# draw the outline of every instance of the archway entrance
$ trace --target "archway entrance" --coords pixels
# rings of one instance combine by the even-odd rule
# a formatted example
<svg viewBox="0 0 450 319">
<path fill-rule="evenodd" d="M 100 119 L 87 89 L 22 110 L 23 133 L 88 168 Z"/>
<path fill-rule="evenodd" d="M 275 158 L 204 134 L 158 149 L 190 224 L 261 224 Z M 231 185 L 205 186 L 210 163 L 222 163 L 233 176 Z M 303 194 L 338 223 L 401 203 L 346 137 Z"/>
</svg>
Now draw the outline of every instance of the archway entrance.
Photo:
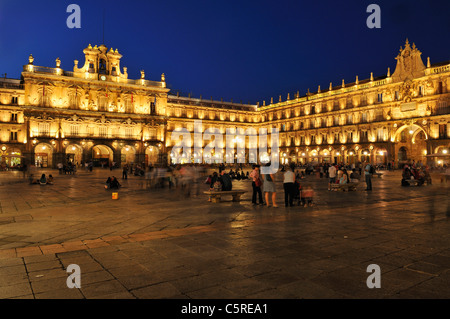
<svg viewBox="0 0 450 319">
<path fill-rule="evenodd" d="M 127 145 L 126 145 L 122 148 L 121 153 L 121 161 L 122 165 L 134 163 L 135 162 L 136 152 L 134 147 Z"/>
<path fill-rule="evenodd" d="M 70 162 L 76 165 L 79 164 L 77 165 L 81 164 L 82 158 L 82 154 L 83 152 L 81 146 L 75 144 L 71 144 L 66 147 L 66 160 L 68 164 Z"/>
<path fill-rule="evenodd" d="M 150 165 L 150 164 L 154 165 L 158 162 L 159 148 L 155 146 L 149 146 L 146 148 L 145 155 L 145 162 L 146 166 Z"/>
<path fill-rule="evenodd" d="M 99 166 L 104 167 L 108 167 L 111 162 L 112 164 L 113 160 L 113 152 L 111 148 L 107 146 L 103 145 L 97 145 L 92 148 L 93 155 L 92 153 L 93 162 L 94 166 L 99 167 Z"/>
<path fill-rule="evenodd" d="M 34 150 L 35 156 L 35 166 L 38 167 L 46 168 L 48 167 L 52 167 L 53 163 L 53 149 L 49 144 L 41 143 L 37 145 L 36 146 Z"/>
</svg>

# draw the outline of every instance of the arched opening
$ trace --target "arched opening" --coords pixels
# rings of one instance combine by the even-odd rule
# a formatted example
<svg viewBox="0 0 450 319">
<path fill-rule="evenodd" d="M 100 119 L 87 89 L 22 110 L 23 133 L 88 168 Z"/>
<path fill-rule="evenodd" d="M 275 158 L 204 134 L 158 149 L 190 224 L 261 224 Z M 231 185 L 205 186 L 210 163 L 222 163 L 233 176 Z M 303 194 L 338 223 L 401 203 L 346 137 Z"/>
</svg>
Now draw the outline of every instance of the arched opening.
<svg viewBox="0 0 450 319">
<path fill-rule="evenodd" d="M 122 165 L 134 163 L 135 162 L 136 152 L 134 147 L 127 145 L 126 145 L 122 148 L 121 153 L 121 163 Z"/>
<path fill-rule="evenodd" d="M 0 150 L 0 166 L 3 171 L 7 168 L 11 169 L 12 168 L 18 168 L 22 163 L 22 159 L 23 157 L 21 152 L 20 149 L 12 148 L 13 149 L 5 147 L 7 146 L 2 146 Z"/>
<path fill-rule="evenodd" d="M 76 165 L 77 165 L 81 164 L 83 151 L 81 147 L 81 146 L 75 144 L 71 144 L 66 147 L 66 162 L 68 163 L 72 163 Z"/>
<path fill-rule="evenodd" d="M 53 149 L 49 144 L 43 143 L 37 144 L 34 150 L 35 156 L 35 163 L 36 167 L 41 167 L 43 168 L 52 167 L 53 163 Z"/>
<path fill-rule="evenodd" d="M 111 162 L 112 164 L 113 160 L 113 152 L 111 148 L 105 145 L 97 145 L 92 148 L 92 157 L 94 166 L 99 167 L 99 166 L 104 167 L 108 167 Z"/>
<path fill-rule="evenodd" d="M 405 147 L 400 147 L 399 151 L 398 152 L 398 159 L 400 164 L 406 163 L 408 159 L 407 155 L 407 148 Z"/>
<path fill-rule="evenodd" d="M 158 162 L 158 158 L 160 151 L 159 153 L 159 148 L 156 146 L 149 146 L 146 148 L 145 155 L 145 162 L 147 166 L 151 164 L 154 165 Z"/>
</svg>

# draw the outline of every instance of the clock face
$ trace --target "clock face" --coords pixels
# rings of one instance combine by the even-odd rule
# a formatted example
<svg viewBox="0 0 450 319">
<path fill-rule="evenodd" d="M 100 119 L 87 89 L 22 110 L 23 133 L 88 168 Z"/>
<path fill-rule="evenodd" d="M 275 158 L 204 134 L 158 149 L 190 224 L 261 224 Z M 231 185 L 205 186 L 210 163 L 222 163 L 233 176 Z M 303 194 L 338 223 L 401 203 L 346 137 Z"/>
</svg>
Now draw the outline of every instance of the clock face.
<svg viewBox="0 0 450 319">
<path fill-rule="evenodd" d="M 102 81 L 105 81 L 106 80 L 106 76 L 104 75 L 102 75 L 101 78 Z"/>
</svg>

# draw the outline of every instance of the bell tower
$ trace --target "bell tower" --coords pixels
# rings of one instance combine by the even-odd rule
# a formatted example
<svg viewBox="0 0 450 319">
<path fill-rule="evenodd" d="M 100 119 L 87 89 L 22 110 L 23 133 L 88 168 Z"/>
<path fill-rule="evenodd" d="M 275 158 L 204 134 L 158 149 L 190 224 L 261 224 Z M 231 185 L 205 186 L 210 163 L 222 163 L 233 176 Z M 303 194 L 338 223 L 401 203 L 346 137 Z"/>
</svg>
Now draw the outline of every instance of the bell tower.
<svg viewBox="0 0 450 319">
<path fill-rule="evenodd" d="M 78 68 L 78 61 L 75 60 L 74 73 L 82 77 L 84 73 L 90 78 L 94 78 L 98 77 L 99 80 L 108 81 L 114 80 L 115 77 L 127 79 L 128 75 L 124 67 L 125 72 L 122 75 L 120 68 L 120 60 L 122 56 L 118 51 L 118 49 L 114 50 L 111 48 L 108 52 L 108 48 L 103 44 L 98 47 L 96 46 L 92 47 L 89 43 L 89 46 L 83 50 L 85 57 L 85 62 L 84 67 Z"/>
</svg>

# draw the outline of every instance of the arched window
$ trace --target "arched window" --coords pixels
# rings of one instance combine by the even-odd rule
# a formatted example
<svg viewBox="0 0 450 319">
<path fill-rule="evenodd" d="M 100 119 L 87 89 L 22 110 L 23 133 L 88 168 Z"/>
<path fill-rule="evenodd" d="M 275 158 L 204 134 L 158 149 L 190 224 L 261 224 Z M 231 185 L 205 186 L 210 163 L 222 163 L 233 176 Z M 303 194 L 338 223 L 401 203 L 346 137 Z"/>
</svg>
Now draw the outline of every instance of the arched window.
<svg viewBox="0 0 450 319">
<path fill-rule="evenodd" d="M 104 59 L 100 59 L 99 66 L 99 74 L 107 74 L 106 61 Z"/>
</svg>

